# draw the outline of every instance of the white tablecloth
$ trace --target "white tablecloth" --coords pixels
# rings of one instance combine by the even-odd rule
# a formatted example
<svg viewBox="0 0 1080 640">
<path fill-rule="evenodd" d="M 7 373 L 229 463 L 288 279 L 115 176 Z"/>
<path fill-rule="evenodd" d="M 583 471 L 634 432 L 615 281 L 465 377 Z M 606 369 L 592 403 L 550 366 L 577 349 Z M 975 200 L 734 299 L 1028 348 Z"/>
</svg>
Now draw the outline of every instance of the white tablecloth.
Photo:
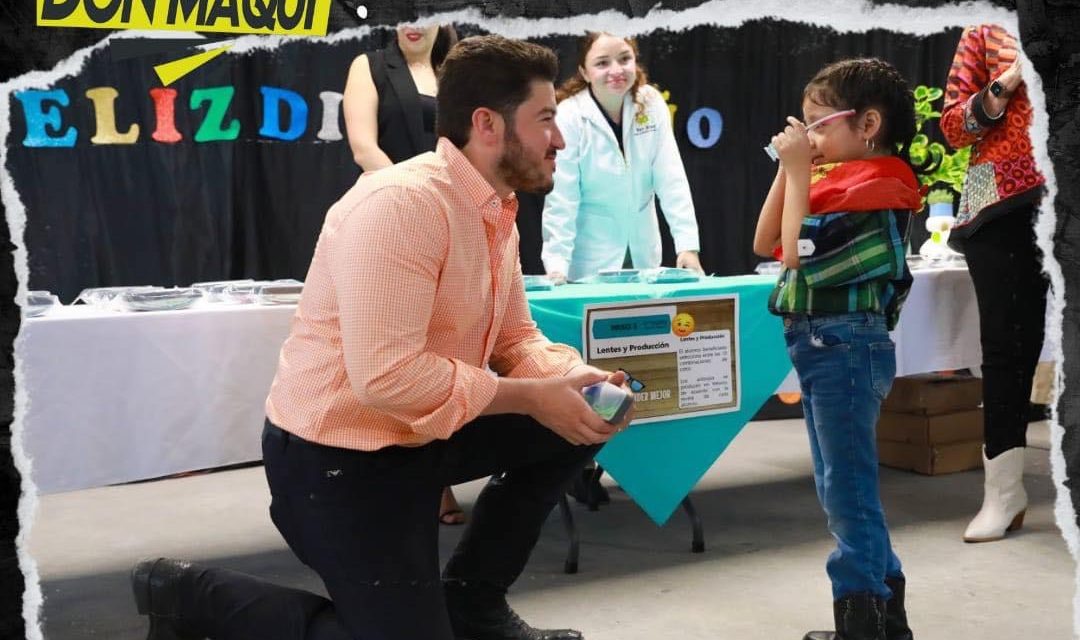
<svg viewBox="0 0 1080 640">
<path fill-rule="evenodd" d="M 137 480 L 261 459 L 260 434 L 264 417 L 264 403 L 295 306 L 209 306 L 179 311 L 124 313 L 96 311 L 84 306 L 63 308 L 48 316 L 24 320 L 16 349 L 24 375 L 22 390 L 28 394 L 29 406 L 24 425 L 24 445 L 33 462 L 33 478 L 40 492 L 58 492 Z M 970 279 L 965 269 L 918 271 L 896 333 L 899 375 L 978 366 L 981 361 L 977 311 Z M 797 390 L 797 383 L 791 375 L 781 389 Z"/>
<path fill-rule="evenodd" d="M 979 315 L 973 286 L 967 268 L 915 270 L 913 285 L 902 309 L 901 318 L 892 336 L 897 346 L 897 376 L 933 371 L 954 370 L 980 365 L 981 360 Z"/>
<path fill-rule="evenodd" d="M 260 432 L 264 416 L 264 403 L 295 306 L 210 306 L 177 311 L 126 313 L 99 311 L 82 305 L 64 308 L 47 316 L 25 320 L 15 349 L 21 363 L 29 404 L 24 426 L 24 449 L 32 458 L 32 477 L 41 492 L 54 492 L 93 487 L 261 459 Z"/>
<path fill-rule="evenodd" d="M 900 321 L 891 335 L 897 347 L 897 375 L 902 376 L 928 372 L 956 370 L 968 368 L 977 369 L 981 364 L 979 316 L 973 284 L 966 267 L 915 269 L 913 284 L 902 310 Z M 799 391 L 797 379 L 793 371 L 780 387 L 780 391 Z M 1047 339 L 1042 352 L 1041 361 L 1050 361 L 1053 351 Z"/>
</svg>

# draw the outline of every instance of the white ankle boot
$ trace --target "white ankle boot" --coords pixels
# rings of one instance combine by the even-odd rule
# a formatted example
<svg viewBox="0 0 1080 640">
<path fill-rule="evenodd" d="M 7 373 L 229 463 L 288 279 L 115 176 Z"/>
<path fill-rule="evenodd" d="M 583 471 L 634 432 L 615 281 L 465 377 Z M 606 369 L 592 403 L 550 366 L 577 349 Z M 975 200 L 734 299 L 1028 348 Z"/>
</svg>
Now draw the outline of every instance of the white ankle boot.
<svg viewBox="0 0 1080 640">
<path fill-rule="evenodd" d="M 964 534 L 964 542 L 983 542 L 999 540 L 1004 537 L 1007 531 L 1019 529 L 1022 525 L 1028 501 L 1026 492 L 1023 486 L 1024 447 L 1015 447 L 997 456 L 991 460 L 986 458 L 984 448 L 983 455 L 985 478 L 983 503 L 980 511 L 968 526 Z"/>
</svg>

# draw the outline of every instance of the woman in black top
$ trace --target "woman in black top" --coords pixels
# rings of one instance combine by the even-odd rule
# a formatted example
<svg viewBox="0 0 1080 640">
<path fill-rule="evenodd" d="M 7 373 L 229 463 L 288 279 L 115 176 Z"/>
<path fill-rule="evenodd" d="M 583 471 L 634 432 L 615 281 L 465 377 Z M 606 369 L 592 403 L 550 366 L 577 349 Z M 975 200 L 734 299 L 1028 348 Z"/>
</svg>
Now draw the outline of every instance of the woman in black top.
<svg viewBox="0 0 1080 640">
<path fill-rule="evenodd" d="M 373 171 L 435 149 L 436 76 L 439 66 L 457 39 L 456 32 L 452 26 L 418 28 L 403 26 L 398 28 L 396 40 L 382 50 L 358 56 L 351 65 L 344 93 L 343 108 L 348 139 L 355 161 L 363 171 Z M 441 500 L 439 519 L 444 525 L 464 524 L 465 517 L 450 487 L 445 487 Z"/>
<path fill-rule="evenodd" d="M 434 26 L 422 28 L 403 26 L 398 28 L 396 40 L 382 50 L 358 56 L 351 65 L 344 93 L 343 109 L 349 142 L 355 161 L 365 171 L 372 171 L 407 159 L 435 148 L 436 72 L 451 46 L 457 41 L 456 31 L 450 26 Z"/>
</svg>

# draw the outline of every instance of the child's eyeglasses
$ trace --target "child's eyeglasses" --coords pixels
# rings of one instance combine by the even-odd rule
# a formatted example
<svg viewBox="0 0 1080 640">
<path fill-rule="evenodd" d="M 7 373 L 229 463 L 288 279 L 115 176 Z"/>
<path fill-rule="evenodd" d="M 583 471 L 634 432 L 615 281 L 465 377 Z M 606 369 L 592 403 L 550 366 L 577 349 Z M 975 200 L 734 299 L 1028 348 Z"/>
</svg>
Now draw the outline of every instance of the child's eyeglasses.
<svg viewBox="0 0 1080 640">
<path fill-rule="evenodd" d="M 642 391 L 646 387 L 645 383 L 633 377 L 629 372 L 621 368 L 617 370 L 624 373 L 626 377 L 626 383 L 631 390 L 631 391 L 636 393 Z"/>
</svg>

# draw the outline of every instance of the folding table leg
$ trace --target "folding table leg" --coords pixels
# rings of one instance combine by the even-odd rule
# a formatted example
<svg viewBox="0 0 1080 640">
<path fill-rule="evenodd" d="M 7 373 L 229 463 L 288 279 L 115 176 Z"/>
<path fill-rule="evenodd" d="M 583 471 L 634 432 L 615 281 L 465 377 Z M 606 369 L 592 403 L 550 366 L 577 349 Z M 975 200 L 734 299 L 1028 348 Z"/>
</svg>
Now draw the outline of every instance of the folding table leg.
<svg viewBox="0 0 1080 640">
<path fill-rule="evenodd" d="M 600 500 L 600 479 L 603 473 L 603 468 L 597 464 L 593 469 L 591 476 L 590 481 L 586 483 L 586 493 L 588 510 L 594 512 L 599 510 Z"/>
<path fill-rule="evenodd" d="M 692 527 L 692 542 L 691 549 L 692 553 L 702 553 L 706 550 L 703 535 L 703 528 L 701 520 L 691 500 L 689 495 L 682 500 L 681 505 L 684 510 L 690 519 Z"/>
<path fill-rule="evenodd" d="M 564 565 L 564 572 L 567 574 L 574 574 L 578 572 L 579 547 L 579 537 L 568 501 L 565 493 L 560 497 L 559 506 L 564 526 L 568 536 L 569 542 L 567 555 Z"/>
</svg>

